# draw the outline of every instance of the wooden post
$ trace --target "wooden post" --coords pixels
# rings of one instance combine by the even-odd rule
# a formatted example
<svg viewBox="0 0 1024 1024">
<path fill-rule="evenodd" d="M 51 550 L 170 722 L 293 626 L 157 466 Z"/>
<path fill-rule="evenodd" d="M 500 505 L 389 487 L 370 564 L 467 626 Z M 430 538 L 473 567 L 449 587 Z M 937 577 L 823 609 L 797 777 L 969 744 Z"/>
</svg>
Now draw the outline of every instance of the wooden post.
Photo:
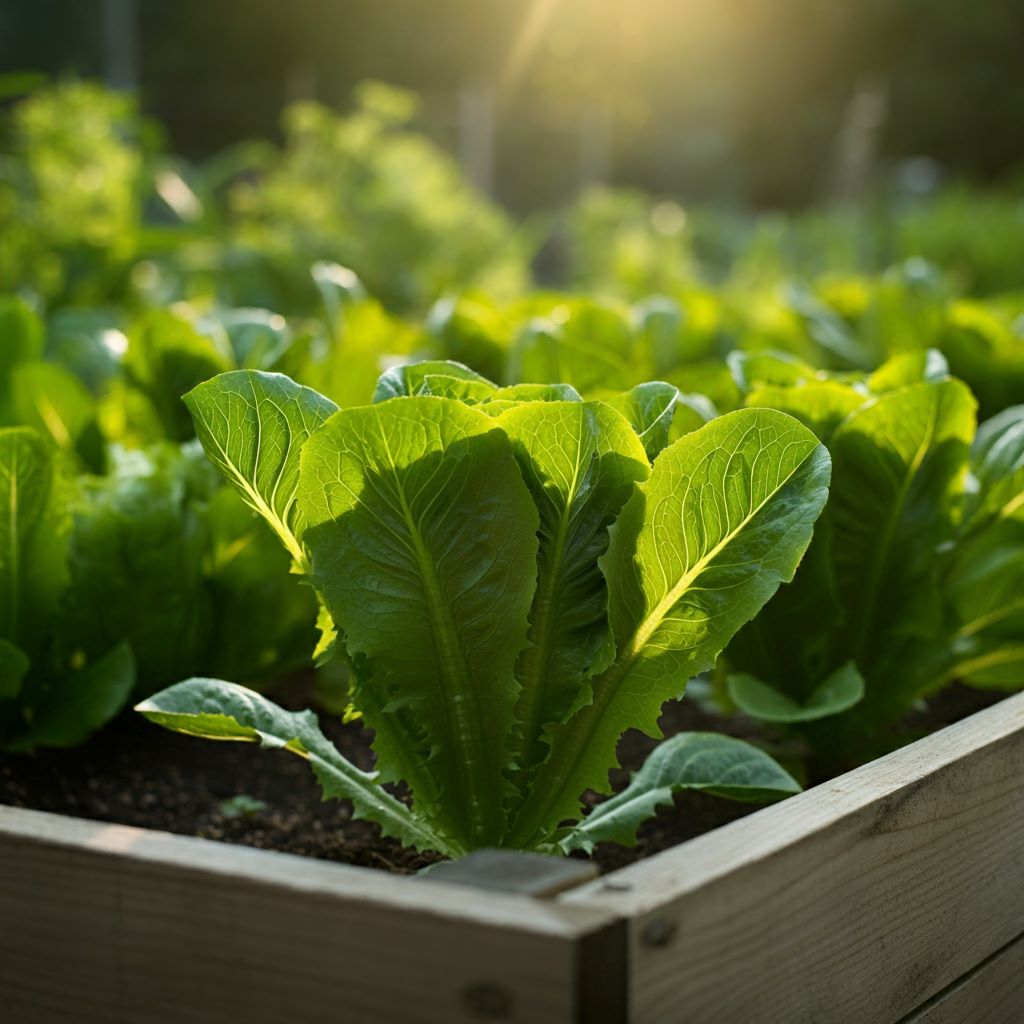
<svg viewBox="0 0 1024 1024">
<path fill-rule="evenodd" d="M 138 24 L 137 0 L 103 0 L 103 26 L 105 77 L 110 88 L 122 91 L 135 91 L 139 83 Z"/>
<path fill-rule="evenodd" d="M 494 187 L 495 109 L 493 89 L 485 83 L 475 83 L 464 86 L 458 93 L 458 147 L 460 164 L 466 177 L 485 195 L 492 196 Z"/>
<path fill-rule="evenodd" d="M 605 108 L 589 107 L 583 110 L 579 124 L 579 147 L 578 151 L 579 173 L 579 185 L 581 189 L 600 186 L 609 183 L 611 168 L 611 120 Z"/>
</svg>

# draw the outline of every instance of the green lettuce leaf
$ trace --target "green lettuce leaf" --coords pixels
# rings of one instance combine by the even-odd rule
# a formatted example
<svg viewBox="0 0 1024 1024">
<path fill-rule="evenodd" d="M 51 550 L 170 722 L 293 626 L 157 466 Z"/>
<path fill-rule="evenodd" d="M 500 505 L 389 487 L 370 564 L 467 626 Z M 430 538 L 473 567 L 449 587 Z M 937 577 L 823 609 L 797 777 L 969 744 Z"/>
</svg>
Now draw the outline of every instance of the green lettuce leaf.
<svg viewBox="0 0 1024 1024">
<path fill-rule="evenodd" d="M 697 790 L 746 803 L 776 800 L 800 792 L 800 785 L 770 756 L 749 743 L 719 734 L 694 732 L 680 734 L 663 741 L 655 748 L 624 790 L 598 805 L 560 841 L 560 846 L 566 852 L 579 848 L 590 853 L 597 842 L 608 841 L 634 846 L 638 827 L 655 813 L 658 805 L 671 805 L 673 793 L 685 790 Z"/>
<path fill-rule="evenodd" d="M 544 727 L 561 722 L 586 688 L 586 680 L 610 639 L 607 617 L 607 589 L 597 561 L 608 545 L 608 529 L 633 491 L 633 485 L 650 475 L 645 450 L 624 417 L 602 402 L 569 402 L 524 403 L 504 413 L 496 422 L 512 440 L 520 468 L 540 515 L 540 542 L 537 592 L 530 615 L 529 646 L 523 651 L 517 671 L 522 689 L 516 711 L 519 726 L 514 754 L 519 767 L 536 763 L 545 748 L 541 743 Z"/>
<path fill-rule="evenodd" d="M 529 843 L 579 812 L 580 795 L 586 787 L 606 792 L 619 735 L 630 726 L 658 736 L 657 721 L 663 701 L 681 696 L 689 678 L 709 668 L 736 631 L 759 611 L 783 581 L 791 580 L 827 497 L 830 466 L 828 453 L 811 432 L 790 417 L 771 410 L 741 410 L 721 417 L 674 443 L 658 457 L 649 481 L 639 486 L 611 530 L 611 542 L 601 565 L 609 586 L 609 614 L 617 651 L 616 660 L 593 680 L 593 703 L 579 709 L 553 736 L 553 748 L 511 833 L 514 842 Z"/>
<path fill-rule="evenodd" d="M 901 353 L 888 360 L 868 377 L 867 384 L 870 391 L 875 394 L 884 394 L 915 383 L 946 379 L 949 375 L 949 367 L 945 356 L 935 348 Z"/>
<path fill-rule="evenodd" d="M 866 683 L 853 662 L 847 662 L 828 676 L 801 704 L 772 686 L 748 674 L 729 675 L 727 683 L 729 697 L 744 714 L 761 721 L 791 724 L 816 720 L 847 711 L 862 700 Z"/>
<path fill-rule="evenodd" d="M 81 744 L 94 732 L 114 718 L 125 706 L 130 697 L 136 681 L 135 661 L 128 643 L 121 643 L 94 661 L 79 669 L 61 677 L 45 678 L 34 684 L 26 701 L 31 715 L 27 730 L 7 746 L 13 750 L 26 750 L 38 747 L 72 747 Z"/>
<path fill-rule="evenodd" d="M 217 340 L 201 333 L 188 321 L 166 310 L 150 310 L 129 332 L 129 345 L 123 361 L 124 372 L 127 378 L 148 400 L 168 439 L 176 441 L 187 441 L 192 435 L 192 426 L 187 410 L 182 407 L 181 398 L 188 391 L 217 374 L 231 370 L 233 361 L 229 343 L 218 344 Z"/>
<path fill-rule="evenodd" d="M 137 664 L 140 682 L 154 689 L 194 672 L 200 656 L 212 638 L 212 610 L 204 586 L 203 562 L 207 539 L 199 505 L 190 498 L 192 463 L 176 446 L 120 453 L 109 476 L 80 478 L 73 503 L 68 552 L 69 579 L 61 604 L 61 626 L 57 639 L 62 664 L 69 667 L 84 656 L 92 663 L 121 642 L 129 643 Z"/>
<path fill-rule="evenodd" d="M 944 581 L 953 632 L 947 676 L 979 687 L 1010 690 L 1024 687 L 1024 523 L 1015 518 L 999 521 L 962 545 Z"/>
<path fill-rule="evenodd" d="M 802 384 L 790 386 L 763 385 L 751 390 L 746 399 L 747 407 L 774 408 L 793 416 L 809 428 L 822 440 L 827 442 L 838 425 L 849 415 L 865 403 L 868 397 L 848 385 L 833 381 L 812 380 Z"/>
<path fill-rule="evenodd" d="M 299 475 L 299 454 L 310 435 L 338 409 L 334 403 L 311 389 L 302 387 L 280 374 L 243 370 L 222 374 L 196 387 L 183 398 L 193 417 L 196 433 L 210 459 L 248 503 L 268 523 L 300 569 L 305 569 L 305 555 L 301 544 L 302 524 L 296 497 Z"/>
<path fill-rule="evenodd" d="M 99 429 L 97 404 L 83 384 L 60 366 L 42 362 L 18 364 L 12 374 L 12 394 L 11 407 L 13 418 L 18 424 L 32 427 L 51 438 L 61 450 L 75 452 L 88 470 L 99 472 L 104 468 L 104 441 Z"/>
<path fill-rule="evenodd" d="M 379 377 L 372 399 L 374 404 L 398 397 L 406 397 L 422 394 L 427 377 L 442 377 L 476 384 L 491 390 L 495 388 L 494 384 L 486 378 L 460 363 L 449 360 L 426 360 L 413 363 L 406 363 L 389 369 Z"/>
<path fill-rule="evenodd" d="M 974 440 L 971 456 L 971 467 L 978 489 L 969 499 L 966 528 L 972 532 L 996 520 L 1008 518 L 1024 518 L 1024 406 L 1016 406 L 1006 409 L 980 425 Z"/>
<path fill-rule="evenodd" d="M 850 416 L 834 433 L 831 445 L 834 467 L 829 519 L 833 532 L 837 592 L 847 615 L 841 645 L 844 657 L 854 659 L 868 681 L 867 695 L 855 714 L 874 720 L 899 714 L 915 696 L 916 674 L 912 669 L 910 644 L 924 650 L 941 630 L 942 600 L 937 578 L 937 547 L 952 537 L 966 469 L 968 447 L 974 434 L 975 401 L 960 381 L 944 380 L 911 385 L 877 398 Z"/>
<path fill-rule="evenodd" d="M 621 394 L 608 399 L 608 403 L 625 417 L 636 432 L 644 446 L 648 459 L 653 460 L 668 444 L 679 392 L 675 386 L 667 383 L 654 381 L 641 384 Z"/>
<path fill-rule="evenodd" d="M 410 397 L 339 412 L 309 439 L 302 452 L 299 496 L 314 585 L 341 629 L 356 673 L 353 702 L 377 733 L 375 747 L 382 761 L 409 783 L 419 812 L 429 817 L 443 816 L 445 831 L 469 847 L 498 842 L 504 828 L 505 770 L 517 690 L 513 665 L 527 642 L 527 619 L 536 584 L 538 516 L 506 435 L 487 416 L 456 401 L 431 397 Z"/>
<path fill-rule="evenodd" d="M 0 430 L 0 637 L 31 651 L 62 584 L 50 557 L 59 545 L 54 527 L 55 507 L 55 448 L 47 439 L 31 428 L 15 427 Z"/>
<path fill-rule="evenodd" d="M 30 660 L 24 652 L 12 643 L 6 640 L 0 639 L 0 699 L 8 700 L 17 697 L 30 667 Z"/>
<path fill-rule="evenodd" d="M 450 855 L 462 852 L 432 831 L 403 804 L 390 795 L 378 782 L 376 774 L 363 771 L 343 757 L 323 734 L 312 711 L 287 712 L 257 693 L 236 684 L 210 679 L 194 678 L 168 688 L 136 706 L 136 710 L 156 724 L 184 734 L 225 741 L 257 742 L 267 748 L 286 750 L 307 760 L 324 790 L 325 798 L 351 799 L 357 817 L 380 824 L 382 833 L 420 850 L 433 850 Z"/>
</svg>

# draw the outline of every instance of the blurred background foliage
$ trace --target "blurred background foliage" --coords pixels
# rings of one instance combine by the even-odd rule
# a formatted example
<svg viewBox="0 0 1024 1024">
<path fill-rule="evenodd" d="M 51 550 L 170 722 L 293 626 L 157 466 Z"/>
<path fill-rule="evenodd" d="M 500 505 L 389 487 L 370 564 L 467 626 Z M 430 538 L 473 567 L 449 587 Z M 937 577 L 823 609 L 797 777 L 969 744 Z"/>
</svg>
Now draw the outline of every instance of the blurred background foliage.
<svg viewBox="0 0 1024 1024">
<path fill-rule="evenodd" d="M 581 176 L 678 197 L 688 202 L 711 199 L 760 207 L 801 205 L 835 191 L 837 153 L 846 130 L 874 119 L 875 144 L 882 167 L 919 154 L 933 158 L 947 174 L 993 180 L 1012 176 L 1024 152 L 1024 66 L 1019 52 L 1024 33 L 1024 7 L 1016 0 L 638 0 L 625 5 L 606 0 L 433 0 L 295 0 L 288 4 L 262 0 L 105 0 L 114 12 L 135 9 L 133 62 L 112 62 L 103 0 L 7 0 L 0 8 L 0 65 L 4 70 L 136 78 L 144 110 L 166 126 L 173 150 L 198 160 L 248 138 L 281 137 L 295 131 L 294 118 L 282 125 L 280 111 L 294 99 L 316 99 L 344 109 L 359 81 L 375 77 L 413 90 L 425 97 L 416 124 L 447 149 L 458 147 L 459 122 L 482 96 L 494 137 L 492 185 L 495 197 L 519 214 L 560 204 L 576 190 Z"/>
<path fill-rule="evenodd" d="M 670 429 L 681 434 L 732 408 L 770 404 L 827 431 L 879 389 L 956 375 L 972 388 L 983 419 L 1024 407 L 1024 62 L 1024 8 L 1018 0 L 863 0 L 858 4 L 821 0 L 532 0 L 528 2 L 269 0 L 7 0 L 0 8 L 0 425 L 11 443 L 36 448 L 55 481 L 53 507 L 73 509 L 50 556 L 56 565 L 45 636 L 0 635 L 22 652 L 23 706 L 0 706 L 0 743 L 77 743 L 82 729 L 30 727 L 89 671 L 106 681 L 90 730 L 138 690 L 161 682 L 159 668 L 254 680 L 307 664 L 313 644 L 312 605 L 267 531 L 203 470 L 182 394 L 213 375 L 237 368 L 282 371 L 345 406 L 368 402 L 380 374 L 411 360 L 455 360 L 499 383 L 558 382 L 598 399 L 656 380 L 672 394 Z M 171 634 L 151 632 L 145 583 L 156 579 Z M 1017 523 L 1007 586 L 1019 588 Z"/>
</svg>

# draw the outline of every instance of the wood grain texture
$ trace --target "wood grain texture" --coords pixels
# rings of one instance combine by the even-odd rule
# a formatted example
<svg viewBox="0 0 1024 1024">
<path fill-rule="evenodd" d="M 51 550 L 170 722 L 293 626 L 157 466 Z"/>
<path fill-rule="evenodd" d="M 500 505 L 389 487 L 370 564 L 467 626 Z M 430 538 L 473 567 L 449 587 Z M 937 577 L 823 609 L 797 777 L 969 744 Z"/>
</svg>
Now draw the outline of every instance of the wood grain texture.
<svg viewBox="0 0 1024 1024">
<path fill-rule="evenodd" d="M 0 1018 L 7 1024 L 63 1022 L 218 1024 L 232 1019 L 253 1022 L 454 1022 L 485 1019 L 561 1023 L 579 1018 L 580 939 L 600 933 L 611 917 L 607 912 L 393 876 L 374 871 L 184 837 L 0 807 Z"/>
<path fill-rule="evenodd" d="M 1021 936 L 919 1010 L 908 1017 L 900 1024 L 1020 1024 L 1024 1019 L 1024 936 Z"/>
<path fill-rule="evenodd" d="M 561 903 L 616 911 L 630 919 L 630 1019 L 643 1024 L 779 1024 L 894 1024 L 1024 931 L 1024 693 L 842 777 L 562 896 Z"/>
</svg>

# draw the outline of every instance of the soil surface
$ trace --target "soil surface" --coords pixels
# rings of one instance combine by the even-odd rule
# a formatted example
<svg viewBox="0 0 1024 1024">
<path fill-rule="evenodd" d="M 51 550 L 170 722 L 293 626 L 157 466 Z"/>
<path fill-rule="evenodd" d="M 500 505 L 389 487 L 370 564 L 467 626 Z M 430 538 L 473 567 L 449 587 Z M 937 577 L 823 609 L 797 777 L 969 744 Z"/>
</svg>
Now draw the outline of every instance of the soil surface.
<svg viewBox="0 0 1024 1024">
<path fill-rule="evenodd" d="M 352 819 L 350 805 L 344 801 L 322 802 L 318 784 L 304 761 L 290 754 L 241 743 L 217 743 L 171 733 L 129 713 L 80 748 L 0 758 L 0 803 L 254 846 L 403 873 L 414 872 L 433 860 L 380 837 L 376 826 Z M 642 827 L 636 849 L 601 843 L 594 856 L 602 870 L 612 870 L 679 843 L 757 810 L 757 806 L 735 803 L 696 793 L 683 793 Z M 693 730 L 719 731 L 746 739 L 772 741 L 741 716 L 724 719 L 707 714 L 693 699 L 667 704 L 661 722 L 666 735 Z M 953 686 L 906 722 L 911 734 L 938 729 L 1004 696 Z M 365 768 L 371 767 L 370 734 L 356 723 L 345 725 L 324 717 L 324 730 L 348 758 Z M 621 769 L 612 774 L 617 789 L 622 787 L 656 743 L 640 733 L 628 732 L 620 742 Z M 785 761 L 786 749 L 774 747 L 773 753 Z"/>
</svg>

